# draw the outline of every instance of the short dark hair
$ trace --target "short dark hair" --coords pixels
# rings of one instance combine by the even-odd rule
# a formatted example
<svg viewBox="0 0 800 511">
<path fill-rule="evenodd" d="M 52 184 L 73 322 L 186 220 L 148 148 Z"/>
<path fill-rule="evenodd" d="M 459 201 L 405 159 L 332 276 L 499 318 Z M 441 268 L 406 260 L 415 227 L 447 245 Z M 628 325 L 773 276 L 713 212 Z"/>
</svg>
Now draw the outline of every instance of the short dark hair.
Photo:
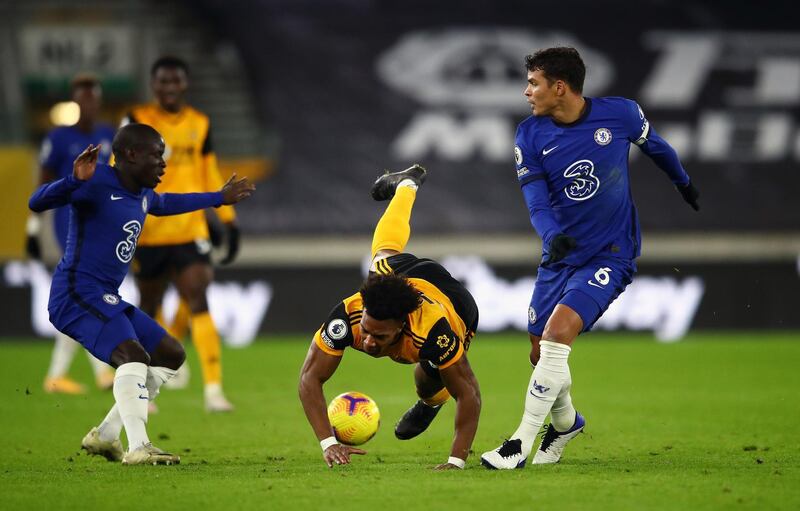
<svg viewBox="0 0 800 511">
<path fill-rule="evenodd" d="M 161 136 L 159 132 L 149 125 L 138 123 L 130 123 L 119 129 L 113 139 L 112 144 L 112 151 L 116 159 L 120 160 L 126 149 L 141 147 L 160 140 Z"/>
<path fill-rule="evenodd" d="M 393 319 L 405 322 L 407 315 L 419 308 L 422 300 L 419 292 L 414 288 L 406 277 L 396 274 L 372 275 L 364 282 L 359 291 L 363 300 L 364 308 L 372 318 L 379 320 Z"/>
<path fill-rule="evenodd" d="M 162 56 L 153 63 L 151 67 L 151 77 L 154 77 L 160 68 L 178 69 L 182 69 L 187 76 L 189 75 L 189 71 L 188 64 L 181 58 L 173 56 Z"/>
<path fill-rule="evenodd" d="M 585 65 L 577 50 L 571 47 L 553 47 L 540 50 L 531 55 L 525 56 L 525 66 L 528 71 L 541 70 L 551 85 L 554 80 L 562 80 L 570 86 L 576 93 L 582 93 L 586 70 Z"/>
</svg>

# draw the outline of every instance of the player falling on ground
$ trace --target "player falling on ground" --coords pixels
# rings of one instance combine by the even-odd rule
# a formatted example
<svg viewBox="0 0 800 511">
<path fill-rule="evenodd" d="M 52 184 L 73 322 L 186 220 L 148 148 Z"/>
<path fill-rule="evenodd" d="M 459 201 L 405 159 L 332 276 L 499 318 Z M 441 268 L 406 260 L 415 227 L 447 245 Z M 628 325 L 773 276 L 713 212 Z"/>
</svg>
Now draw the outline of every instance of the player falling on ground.
<svg viewBox="0 0 800 511">
<path fill-rule="evenodd" d="M 482 464 L 489 468 L 510 469 L 523 467 L 532 449 L 536 435 L 549 412 L 551 420 L 533 460 L 534 465 L 558 462 L 566 444 L 585 428 L 585 420 L 573 407 L 570 391 L 572 381 L 568 361 L 572 343 L 581 332 L 588 331 L 613 301 L 631 281 L 636 269 L 635 258 L 640 255 L 640 228 L 629 185 L 628 156 L 630 144 L 634 143 L 667 174 L 687 203 L 698 211 L 698 194 L 672 147 L 656 134 L 636 102 L 620 97 L 589 98 L 581 96 L 586 67 L 575 48 L 547 48 L 526 57 L 528 84 L 524 93 L 533 113 L 517 129 L 515 155 L 518 177 L 534 228 L 543 240 L 543 255 L 529 309 L 530 360 L 534 368 L 526 393 L 523 417 L 519 427 L 503 445 L 482 455 Z"/>
<path fill-rule="evenodd" d="M 172 215 L 237 202 L 249 196 L 255 188 L 245 180 L 231 178 L 218 192 L 190 194 L 157 194 L 153 190 L 165 173 L 164 142 L 156 130 L 144 124 L 129 124 L 119 130 L 112 143 L 116 163 L 114 167 L 97 163 L 99 146 L 90 146 L 75 160 L 73 174 L 40 187 L 30 198 L 29 207 L 36 212 L 69 205 L 73 220 L 70 224 L 66 250 L 54 273 L 48 307 L 51 322 L 61 332 L 75 339 L 96 357 L 116 368 L 113 386 L 115 404 L 99 427 L 94 428 L 83 438 L 82 447 L 89 452 L 128 464 L 179 463 L 179 457 L 162 451 L 151 444 L 146 431 L 148 400 L 155 399 L 161 385 L 172 376 L 185 359 L 183 347 L 156 322 L 137 308 L 120 299 L 118 290 L 133 257 L 146 215 Z M 128 451 L 123 454 L 119 436 L 124 426 L 128 440 Z"/>
<path fill-rule="evenodd" d="M 201 364 L 204 383 L 205 408 L 211 412 L 226 412 L 234 409 L 222 390 L 221 345 L 219 336 L 209 311 L 206 291 L 213 279 L 213 269 L 210 258 L 211 248 L 206 218 L 202 210 L 166 218 L 150 218 L 141 234 L 133 268 L 141 298 L 140 305 L 143 311 L 164 323 L 160 311 L 164 293 L 170 281 L 174 284 L 182 301 L 177 317 L 185 317 L 186 305 L 189 310 L 189 330 Z M 185 95 L 189 85 L 188 65 L 182 60 L 174 57 L 161 57 L 151 66 L 151 86 L 156 102 L 134 107 L 123 122 L 138 122 L 150 125 L 162 134 L 167 147 L 165 155 L 170 171 L 156 189 L 158 193 L 175 193 L 218 190 L 222 183 L 211 139 L 210 121 L 206 115 L 186 104 Z M 228 252 L 221 264 L 228 264 L 236 257 L 239 245 L 239 231 L 235 223 L 235 211 L 229 206 L 214 210 L 227 229 Z M 180 340 L 185 336 L 185 322 L 178 321 L 172 333 Z"/>
<path fill-rule="evenodd" d="M 98 162 L 108 163 L 111 153 L 111 143 L 115 130 L 111 125 L 97 122 L 100 111 L 102 92 L 98 78 L 88 74 L 78 74 L 71 81 L 71 99 L 78 105 L 80 114 L 76 125 L 57 127 L 49 132 L 42 144 L 40 159 L 40 185 L 71 175 L 73 162 L 83 149 L 89 145 L 99 146 Z M 56 335 L 50 363 L 43 389 L 47 392 L 74 394 L 86 393 L 85 387 L 68 376 L 68 370 L 78 346 L 74 340 L 59 332 Z M 26 251 L 30 259 L 41 260 L 42 255 L 39 240 L 41 221 L 38 214 L 32 213 L 28 219 Z M 69 223 L 69 207 L 60 207 L 53 212 L 53 223 L 54 233 L 62 254 L 64 253 Z M 113 370 L 87 352 L 98 388 L 109 389 L 113 383 Z"/>
<path fill-rule="evenodd" d="M 463 469 L 478 425 L 481 404 L 479 386 L 468 362 L 466 354 L 478 323 L 478 310 L 473 298 L 462 284 L 453 278 L 441 265 L 430 259 L 421 259 L 402 252 L 410 236 L 410 217 L 417 190 L 426 177 L 426 170 L 416 165 L 406 170 L 384 175 L 375 182 L 371 193 L 375 200 L 391 200 L 375 229 L 372 245 L 372 259 L 369 276 L 358 292 L 346 298 L 335 307 L 314 337 L 301 371 L 299 393 L 307 417 L 320 443 L 327 466 L 350 463 L 350 454 L 365 454 L 364 450 L 339 444 L 334 436 L 327 416 L 323 385 L 335 372 L 348 346 L 374 357 L 388 357 L 399 363 L 416 364 L 414 374 L 418 402 L 407 411 L 395 427 L 395 435 L 400 439 L 412 439 L 425 430 L 451 395 L 456 399 L 455 435 L 447 463 L 439 464 L 436 469 Z"/>
</svg>

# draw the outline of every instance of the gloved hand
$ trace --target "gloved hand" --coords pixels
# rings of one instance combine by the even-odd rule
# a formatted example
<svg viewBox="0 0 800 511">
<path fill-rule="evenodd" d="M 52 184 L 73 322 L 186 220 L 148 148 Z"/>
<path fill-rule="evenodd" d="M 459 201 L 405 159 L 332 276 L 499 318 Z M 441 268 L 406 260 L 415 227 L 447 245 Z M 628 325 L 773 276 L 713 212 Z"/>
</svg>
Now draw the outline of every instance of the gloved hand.
<svg viewBox="0 0 800 511">
<path fill-rule="evenodd" d="M 38 236 L 31 235 L 27 235 L 26 242 L 26 253 L 27 257 L 33 260 L 41 260 L 42 255 L 40 242 Z"/>
<path fill-rule="evenodd" d="M 682 196 L 685 201 L 696 211 L 699 211 L 700 208 L 697 200 L 699 196 L 699 192 L 692 182 L 690 181 L 686 186 L 680 186 L 676 185 L 676 188 Z"/>
<path fill-rule="evenodd" d="M 213 213 L 209 214 L 207 209 L 206 211 L 206 218 L 209 234 L 209 240 L 214 248 L 220 248 L 224 241 L 225 226 L 219 221 Z"/>
<path fill-rule="evenodd" d="M 563 233 L 560 233 L 553 237 L 550 243 L 548 250 L 549 256 L 546 262 L 542 264 L 544 266 L 561 261 L 563 259 L 567 256 L 569 252 L 577 246 L 576 240 L 572 237 Z"/>
<path fill-rule="evenodd" d="M 226 228 L 227 250 L 226 256 L 225 256 L 220 263 L 224 265 L 230 264 L 236 257 L 238 253 L 240 244 L 240 230 L 235 224 L 231 223 L 224 224 Z"/>
</svg>

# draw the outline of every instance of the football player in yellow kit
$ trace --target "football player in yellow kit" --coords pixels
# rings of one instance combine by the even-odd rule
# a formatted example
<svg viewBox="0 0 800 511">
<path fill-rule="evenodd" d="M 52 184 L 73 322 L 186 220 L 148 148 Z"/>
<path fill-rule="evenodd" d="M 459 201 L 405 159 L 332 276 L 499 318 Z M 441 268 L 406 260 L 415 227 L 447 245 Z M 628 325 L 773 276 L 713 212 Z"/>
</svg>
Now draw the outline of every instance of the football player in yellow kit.
<svg viewBox="0 0 800 511">
<path fill-rule="evenodd" d="M 210 412 L 225 412 L 233 410 L 233 406 L 226 398 L 222 389 L 222 380 L 220 339 L 209 312 L 206 291 L 214 277 L 210 257 L 211 247 L 207 222 L 203 210 L 171 217 L 148 217 L 139 239 L 133 267 L 141 297 L 141 310 L 163 322 L 160 309 L 166 286 L 172 281 L 189 311 L 189 325 L 192 340 L 198 353 L 202 369 L 206 410 Z M 210 122 L 207 116 L 186 103 L 185 96 L 189 83 L 188 65 L 177 57 L 161 57 L 151 66 L 151 86 L 156 102 L 134 107 L 122 123 L 135 122 L 151 125 L 162 135 L 166 145 L 165 158 L 170 169 L 156 189 L 157 193 L 177 193 L 218 190 L 223 185 L 212 144 Z M 235 258 L 239 244 L 239 232 L 235 222 L 235 212 L 231 206 L 224 206 L 214 210 L 227 229 L 228 251 L 222 263 L 227 264 Z M 183 338 L 179 331 L 175 337 Z"/>
<path fill-rule="evenodd" d="M 375 229 L 372 246 L 372 259 L 369 276 L 358 292 L 340 302 L 315 334 L 301 371 L 299 393 L 307 417 L 320 443 L 327 466 L 350 463 L 350 454 L 366 454 L 362 449 L 339 444 L 334 436 L 327 416 L 323 385 L 335 372 L 346 348 L 352 348 L 374 357 L 388 357 L 399 363 L 416 364 L 414 374 L 418 400 L 396 424 L 395 435 L 400 439 L 410 439 L 425 431 L 449 396 L 456 399 L 455 435 L 447 462 L 435 466 L 438 470 L 463 468 L 477 429 L 481 405 L 479 386 L 468 362 L 466 354 L 478 323 L 478 307 L 467 289 L 435 261 L 416 257 L 402 252 L 410 236 L 410 217 L 417 190 L 427 176 L 425 169 L 416 165 L 406 170 L 380 176 L 373 187 L 372 195 L 375 200 L 392 199 Z"/>
</svg>

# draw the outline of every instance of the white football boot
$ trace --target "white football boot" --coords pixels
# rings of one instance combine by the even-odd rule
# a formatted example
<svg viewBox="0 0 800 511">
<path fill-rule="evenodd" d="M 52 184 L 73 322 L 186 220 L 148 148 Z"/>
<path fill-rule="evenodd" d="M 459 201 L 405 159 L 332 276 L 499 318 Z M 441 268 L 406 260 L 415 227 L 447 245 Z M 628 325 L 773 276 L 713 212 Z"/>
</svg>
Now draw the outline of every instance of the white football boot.
<svg viewBox="0 0 800 511">
<path fill-rule="evenodd" d="M 582 432 L 585 426 L 585 420 L 583 416 L 576 411 L 576 417 L 573 426 L 568 430 L 564 432 L 557 432 L 551 423 L 542 436 L 542 441 L 535 454 L 532 464 L 544 464 L 557 463 L 560 459 L 566 444 L 572 439 Z"/>
<path fill-rule="evenodd" d="M 152 443 L 147 443 L 131 451 L 126 452 L 122 459 L 122 465 L 176 465 L 180 463 L 180 457 L 164 451 L 152 445 Z"/>
<path fill-rule="evenodd" d="M 525 466 L 527 455 L 522 453 L 521 439 L 505 440 L 501 446 L 494 450 L 483 453 L 481 457 L 481 464 L 488 469 L 519 469 Z"/>
<path fill-rule="evenodd" d="M 223 413 L 232 412 L 235 408 L 233 404 L 228 401 L 225 396 L 219 383 L 213 383 L 211 384 L 207 384 L 204 389 L 205 405 L 206 411 L 210 413 Z"/>
<path fill-rule="evenodd" d="M 123 459 L 123 450 L 122 445 L 119 439 L 112 441 L 103 441 L 100 437 L 98 427 L 93 427 L 85 436 L 81 443 L 81 448 L 85 450 L 88 454 L 95 455 L 99 455 L 104 457 L 110 461 L 119 461 Z"/>
</svg>

